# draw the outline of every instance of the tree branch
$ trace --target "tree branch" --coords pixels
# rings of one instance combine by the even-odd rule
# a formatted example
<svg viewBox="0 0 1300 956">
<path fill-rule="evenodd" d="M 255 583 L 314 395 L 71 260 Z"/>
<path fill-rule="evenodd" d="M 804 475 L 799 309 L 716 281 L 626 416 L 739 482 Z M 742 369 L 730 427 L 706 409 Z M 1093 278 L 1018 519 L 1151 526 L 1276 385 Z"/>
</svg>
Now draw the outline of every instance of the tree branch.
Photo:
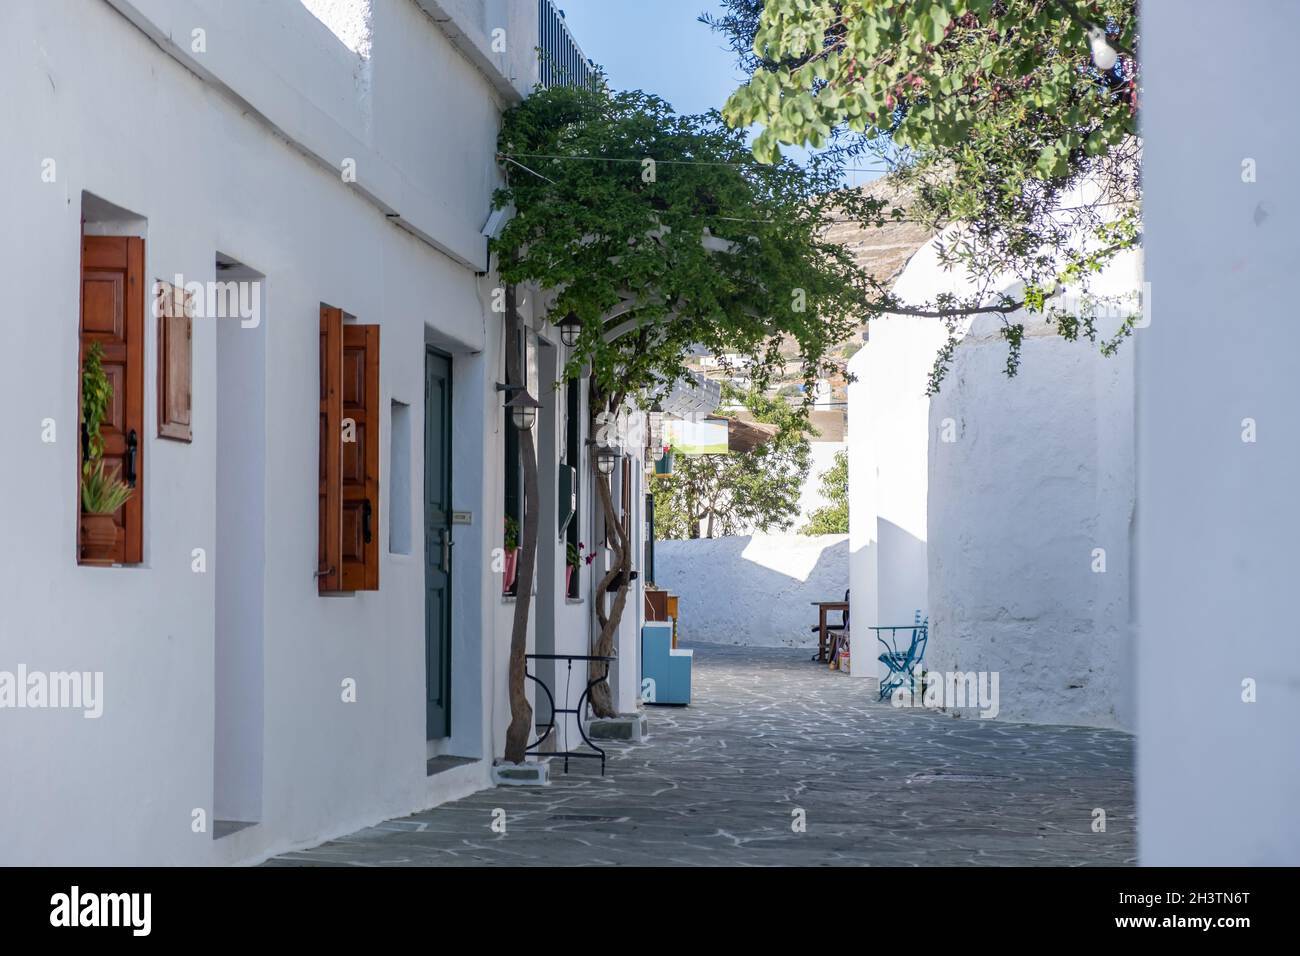
<svg viewBox="0 0 1300 956">
<path fill-rule="evenodd" d="M 1017 300 L 997 305 L 977 306 L 948 309 L 925 309 L 917 307 L 900 306 L 892 307 L 877 302 L 878 314 L 891 314 L 930 318 L 953 318 L 983 314 L 1011 314 L 1024 308 L 1026 299 Z M 1142 235 L 1138 234 L 1132 241 L 1112 244 L 1090 254 L 1088 258 L 1093 259 L 1119 252 L 1126 248 L 1135 248 L 1141 245 Z M 1065 290 L 1065 283 L 1058 281 L 1055 289 L 1045 296 L 1045 301 L 1062 296 Z"/>
</svg>

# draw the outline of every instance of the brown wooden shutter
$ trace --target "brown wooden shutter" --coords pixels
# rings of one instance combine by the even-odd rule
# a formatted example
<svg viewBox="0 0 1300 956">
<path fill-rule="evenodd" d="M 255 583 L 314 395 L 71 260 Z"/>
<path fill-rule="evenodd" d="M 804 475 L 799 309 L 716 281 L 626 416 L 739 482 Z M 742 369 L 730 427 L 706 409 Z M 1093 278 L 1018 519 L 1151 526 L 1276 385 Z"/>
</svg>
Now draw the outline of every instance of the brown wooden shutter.
<svg viewBox="0 0 1300 956">
<path fill-rule="evenodd" d="M 344 313 L 336 308 L 321 306 L 321 405 L 318 575 L 320 592 L 374 590 L 379 588 L 379 346 L 379 326 L 344 324 Z"/>
<path fill-rule="evenodd" d="M 133 486 L 133 494 L 115 516 L 119 535 L 113 555 L 115 561 L 126 564 L 142 562 L 143 549 L 142 521 L 144 488 L 144 240 L 136 237 L 82 236 L 82 254 L 80 353 L 78 367 L 78 409 L 80 405 L 80 368 L 90 344 L 98 342 L 103 352 L 102 367 L 112 386 L 113 394 L 110 407 L 101 429 L 106 466 Z M 78 512 L 80 497 L 80 480 L 84 443 L 78 458 Z"/>
<path fill-rule="evenodd" d="M 166 282 L 158 281 L 156 288 L 158 328 L 158 437 L 192 442 L 191 413 L 192 379 L 192 304 L 190 295 Z"/>
<path fill-rule="evenodd" d="M 319 481 L 318 584 L 320 593 L 342 590 L 341 485 L 341 450 L 342 393 L 343 315 L 340 309 L 322 305 L 320 309 L 320 402 Z"/>
<path fill-rule="evenodd" d="M 343 331 L 342 398 L 344 429 L 342 445 L 342 586 L 344 590 L 376 590 L 379 585 L 379 437 L 380 421 L 379 398 L 379 327 L 375 325 L 345 325 Z"/>
</svg>

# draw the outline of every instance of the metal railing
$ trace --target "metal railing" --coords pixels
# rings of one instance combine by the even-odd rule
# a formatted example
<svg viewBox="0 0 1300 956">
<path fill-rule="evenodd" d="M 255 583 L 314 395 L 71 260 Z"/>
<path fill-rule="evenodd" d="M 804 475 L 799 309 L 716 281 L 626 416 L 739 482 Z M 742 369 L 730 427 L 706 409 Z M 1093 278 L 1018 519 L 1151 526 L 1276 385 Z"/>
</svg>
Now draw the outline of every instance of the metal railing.
<svg viewBox="0 0 1300 956">
<path fill-rule="evenodd" d="M 594 63 L 585 57 L 569 30 L 562 12 L 552 0 L 538 0 L 539 74 L 541 84 L 548 88 L 559 86 L 589 86 L 594 81 L 595 71 Z"/>
</svg>

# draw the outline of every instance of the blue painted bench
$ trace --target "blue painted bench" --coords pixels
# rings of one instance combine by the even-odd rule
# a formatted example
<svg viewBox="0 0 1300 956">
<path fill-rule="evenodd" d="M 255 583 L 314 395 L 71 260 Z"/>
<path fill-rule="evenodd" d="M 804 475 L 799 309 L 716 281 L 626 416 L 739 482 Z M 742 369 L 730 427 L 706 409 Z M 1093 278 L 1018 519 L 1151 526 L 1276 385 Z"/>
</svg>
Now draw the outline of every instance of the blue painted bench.
<svg viewBox="0 0 1300 956">
<path fill-rule="evenodd" d="M 685 706 L 690 703 L 693 651 L 672 648 L 672 634 L 673 626 L 671 622 L 646 622 L 642 629 L 642 701 L 649 704 Z"/>
</svg>

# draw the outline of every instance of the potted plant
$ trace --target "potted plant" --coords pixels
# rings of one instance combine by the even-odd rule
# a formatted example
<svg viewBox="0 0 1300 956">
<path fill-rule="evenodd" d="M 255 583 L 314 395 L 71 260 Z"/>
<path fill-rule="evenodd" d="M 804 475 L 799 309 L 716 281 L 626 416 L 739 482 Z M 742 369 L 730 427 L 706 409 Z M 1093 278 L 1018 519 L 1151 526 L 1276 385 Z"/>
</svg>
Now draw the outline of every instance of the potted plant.
<svg viewBox="0 0 1300 956">
<path fill-rule="evenodd" d="M 629 587 L 631 582 L 637 580 L 639 573 L 637 570 L 631 570 L 625 573 L 620 571 L 613 579 L 606 588 L 607 592 L 613 593 L 626 585 Z"/>
<path fill-rule="evenodd" d="M 89 346 L 83 363 L 81 381 L 82 473 L 80 492 L 81 502 L 80 532 L 81 562 L 88 565 L 107 566 L 112 564 L 117 534 L 116 513 L 132 495 L 132 488 L 107 470 L 103 457 L 104 446 L 101 427 L 112 400 L 112 385 L 102 367 L 102 347 L 96 342 Z"/>
<path fill-rule="evenodd" d="M 661 456 L 656 460 L 654 472 L 655 476 L 671 476 L 673 473 L 673 467 L 675 455 L 675 447 L 670 441 L 663 446 Z"/>
<path fill-rule="evenodd" d="M 519 541 L 519 526 L 517 520 L 508 514 L 504 520 L 504 558 L 503 593 L 508 594 L 514 593 Z"/>
<path fill-rule="evenodd" d="M 104 445 L 101 430 L 101 425 L 108 411 L 112 396 L 112 385 L 102 367 L 102 346 L 94 341 L 88 348 L 83 362 L 81 380 L 81 412 L 83 468 L 88 468 L 102 457 Z"/>
<path fill-rule="evenodd" d="M 113 474 L 106 471 L 106 463 L 100 458 L 92 464 L 88 462 L 84 467 L 81 485 L 81 497 L 82 511 L 80 533 L 82 552 L 82 563 L 99 566 L 112 565 L 117 533 L 117 526 L 114 516 L 131 496 L 133 490 Z"/>
<path fill-rule="evenodd" d="M 566 585 L 565 590 L 566 596 L 573 596 L 573 580 L 582 560 L 581 552 L 585 549 L 585 545 L 580 541 L 576 547 L 571 543 L 566 543 Z"/>
</svg>

